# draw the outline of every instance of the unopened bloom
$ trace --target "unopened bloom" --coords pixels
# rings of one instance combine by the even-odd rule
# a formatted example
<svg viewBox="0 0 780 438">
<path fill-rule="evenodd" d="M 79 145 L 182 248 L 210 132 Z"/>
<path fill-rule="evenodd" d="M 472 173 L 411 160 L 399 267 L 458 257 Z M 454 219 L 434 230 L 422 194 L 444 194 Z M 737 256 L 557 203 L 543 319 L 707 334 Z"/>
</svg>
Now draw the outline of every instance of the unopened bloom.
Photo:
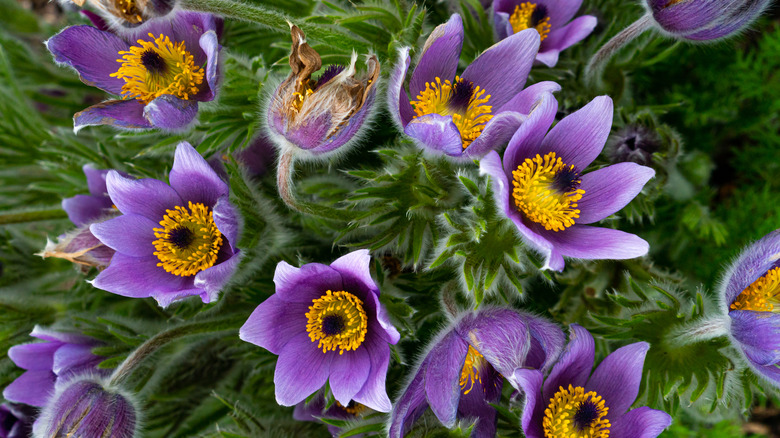
<svg viewBox="0 0 780 438">
<path fill-rule="evenodd" d="M 295 406 L 293 417 L 299 421 L 308 421 L 321 422 L 322 419 L 348 421 L 355 420 L 361 416 L 372 411 L 366 406 L 356 402 L 354 400 L 345 406 L 335 400 L 330 406 L 327 406 L 323 391 L 321 391 L 309 401 L 302 401 Z M 327 427 L 333 437 L 339 437 L 340 428 L 329 423 Z M 360 434 L 354 436 L 357 438 L 364 436 Z"/>
<path fill-rule="evenodd" d="M 647 254 L 648 243 L 634 235 L 617 230 L 586 225 L 602 220 L 620 210 L 638 194 L 646 183 L 655 173 L 653 169 L 633 163 L 619 163 L 585 174 L 581 173 L 600 153 L 610 132 L 613 108 L 611 99 L 606 96 L 598 97 L 584 107 L 561 120 L 548 132 L 557 112 L 557 103 L 551 94 L 547 94 L 512 138 L 502 160 L 494 150 L 480 162 L 480 173 L 488 174 L 493 182 L 495 199 L 499 209 L 513 221 L 525 241 L 545 257 L 544 268 L 560 271 L 564 268 L 564 256 L 583 259 L 629 259 Z"/>
<path fill-rule="evenodd" d="M 495 0 L 493 4 L 494 12 L 495 30 L 499 40 L 526 29 L 535 29 L 540 33 L 541 43 L 536 60 L 550 67 L 554 67 L 557 63 L 560 52 L 586 38 L 593 30 L 597 24 L 596 17 L 585 15 L 572 20 L 582 4 L 582 0 Z"/>
<path fill-rule="evenodd" d="M 770 4 L 770 0 L 645 0 L 645 4 L 657 26 L 666 33 L 676 37 L 691 40 L 714 40 L 732 35 L 742 30 L 754 21 Z"/>
<path fill-rule="evenodd" d="M 35 413 L 32 408 L 22 405 L 7 403 L 0 404 L 0 438 L 28 438 L 32 431 L 33 418 Z"/>
<path fill-rule="evenodd" d="M 45 42 L 57 63 L 73 67 L 85 83 L 122 98 L 106 101 L 90 107 L 74 115 L 74 130 L 90 125 L 109 125 L 129 129 L 161 128 L 167 130 L 180 130 L 188 126 L 196 117 L 199 103 L 215 99 L 218 76 L 218 19 L 209 14 L 190 12 L 178 12 L 170 18 L 153 20 L 142 28 L 118 35 L 109 30 L 103 30 L 87 25 L 70 26 Z"/>
<path fill-rule="evenodd" d="M 540 37 L 536 31 L 530 30 L 519 32 L 490 47 L 468 66 L 460 76 L 456 75 L 464 34 L 461 16 L 454 14 L 448 21 L 433 30 L 422 49 L 422 54 L 409 82 L 409 95 L 403 87 L 410 61 L 409 48 L 399 50 L 399 61 L 391 75 L 388 91 L 388 102 L 391 115 L 398 128 L 411 138 L 424 150 L 458 159 L 478 158 L 509 140 L 541 94 L 559 90 L 558 84 L 551 82 L 541 82 L 522 90 L 539 47 Z"/>
<path fill-rule="evenodd" d="M 607 155 L 612 163 L 624 162 L 628 161 L 643 165 L 651 164 L 653 153 L 659 151 L 661 140 L 656 132 L 642 125 L 636 124 L 632 124 L 621 129 L 612 136 L 610 138 L 605 149 Z"/>
<path fill-rule="evenodd" d="M 101 18 L 108 21 L 112 26 L 120 27 L 132 28 L 140 26 L 146 23 L 151 19 L 165 16 L 173 10 L 176 0 L 60 0 L 64 3 L 71 2 L 81 7 L 87 4 L 99 12 Z M 91 14 L 88 14 L 92 20 Z"/>
<path fill-rule="evenodd" d="M 411 374 L 411 379 L 394 405 L 389 424 L 389 437 L 402 438 L 412 425 L 429 407 L 445 427 L 452 428 L 458 419 L 477 419 L 471 436 L 477 438 L 496 436 L 497 413 L 490 403 L 499 403 L 504 377 L 511 376 L 516 368 L 523 367 L 545 370 L 555 361 L 563 347 L 564 335 L 558 326 L 541 318 L 507 308 L 490 308 L 464 314 L 436 336 L 419 364 Z"/>
<path fill-rule="evenodd" d="M 199 295 L 205 304 L 215 300 L 236 269 L 241 254 L 236 246 L 239 232 L 239 217 L 229 199 L 229 187 L 189 143 L 183 142 L 178 145 L 169 178 L 170 185 L 155 179 L 129 179 L 112 170 L 107 177 L 107 189 L 112 201 L 123 215 L 90 226 L 91 232 L 103 243 L 116 251 L 109 266 L 92 281 L 93 286 L 119 295 L 133 297 L 154 297 L 162 307 L 191 295 Z"/>
<path fill-rule="evenodd" d="M 280 405 L 293 406 L 321 388 L 327 380 L 336 400 L 344 407 L 353 401 L 381 412 L 388 412 L 392 406 L 384 388 L 390 353 L 389 344 L 396 344 L 401 336 L 390 322 L 387 313 L 379 301 L 380 293 L 370 274 L 369 266 L 371 258 L 367 250 L 359 250 L 340 257 L 329 265 L 312 263 L 296 268 L 283 261 L 278 264 L 273 278 L 277 292 L 258 306 L 240 330 L 240 338 L 279 355 L 274 377 L 276 400 Z"/>
<path fill-rule="evenodd" d="M 267 122 L 271 139 L 282 149 L 289 149 L 297 155 L 316 156 L 342 149 L 344 145 L 356 138 L 371 114 L 376 98 L 377 81 L 380 73 L 380 65 L 375 55 L 369 56 L 366 63 L 369 70 L 363 74 L 356 73 L 357 54 L 353 53 L 349 66 L 329 65 L 315 81 L 311 76 L 322 67 L 320 55 L 307 43 L 304 33 L 296 26 L 291 25 L 292 49 L 289 59 L 291 73 L 273 93 L 267 111 Z"/>
<path fill-rule="evenodd" d="M 638 395 L 644 361 L 649 345 L 643 342 L 631 344 L 620 348 L 609 354 L 591 374 L 594 365 L 595 349 L 593 338 L 587 330 L 572 323 L 569 343 L 543 383 L 543 373 L 536 369 L 522 368 L 514 371 L 510 380 L 515 388 L 524 393 L 525 402 L 521 421 L 524 434 L 528 438 L 583 438 L 587 437 L 652 438 L 656 437 L 671 424 L 671 417 L 664 412 L 644 407 L 629 410 Z"/>
<path fill-rule="evenodd" d="M 93 338 L 78 334 L 58 332 L 36 326 L 29 335 L 45 341 L 14 346 L 9 349 L 8 356 L 17 366 L 27 370 L 3 390 L 3 397 L 7 400 L 39 407 L 44 406 L 57 387 L 74 375 L 83 372 L 97 372 L 96 367 L 104 358 L 91 353 L 91 349 L 102 344 Z"/>
</svg>

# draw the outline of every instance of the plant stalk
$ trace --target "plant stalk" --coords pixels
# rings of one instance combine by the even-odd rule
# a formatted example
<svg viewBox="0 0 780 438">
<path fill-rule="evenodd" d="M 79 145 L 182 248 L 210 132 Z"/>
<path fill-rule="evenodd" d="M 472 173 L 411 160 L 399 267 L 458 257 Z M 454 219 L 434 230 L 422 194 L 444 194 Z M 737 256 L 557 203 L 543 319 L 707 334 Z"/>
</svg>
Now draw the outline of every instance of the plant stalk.
<svg viewBox="0 0 780 438">
<path fill-rule="evenodd" d="M 617 34 L 599 49 L 590 60 L 585 70 L 585 76 L 588 82 L 592 81 L 597 74 L 611 57 L 627 44 L 652 27 L 653 19 L 652 15 L 648 13 L 643 16 Z"/>
</svg>

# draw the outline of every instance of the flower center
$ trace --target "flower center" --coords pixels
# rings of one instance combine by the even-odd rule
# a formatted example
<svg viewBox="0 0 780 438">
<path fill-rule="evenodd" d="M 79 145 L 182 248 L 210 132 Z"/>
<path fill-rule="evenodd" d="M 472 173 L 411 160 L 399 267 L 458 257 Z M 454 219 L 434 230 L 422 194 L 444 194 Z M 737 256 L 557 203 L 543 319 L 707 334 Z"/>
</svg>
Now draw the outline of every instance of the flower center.
<svg viewBox="0 0 780 438">
<path fill-rule="evenodd" d="M 131 23 L 136 24 L 141 23 L 143 20 L 141 13 L 135 0 L 114 0 L 113 3 L 114 11 L 116 11 L 119 16 L 124 19 Z"/>
<path fill-rule="evenodd" d="M 513 173 L 513 196 L 517 209 L 531 220 L 542 225 L 548 230 L 561 231 L 575 223 L 574 219 L 579 217 L 580 210 L 576 208 L 578 201 L 586 191 L 578 188 L 581 182 L 579 174 L 573 165 L 567 165 L 552 151 L 543 157 L 538 154 L 533 158 L 526 159 Z"/>
<path fill-rule="evenodd" d="M 558 392 L 551 398 L 543 420 L 543 430 L 546 438 L 609 438 L 610 421 L 605 418 L 608 412 L 605 402 L 597 393 L 592 391 L 585 393 L 583 388 L 569 385 L 567 390 L 560 386 Z"/>
<path fill-rule="evenodd" d="M 492 117 L 492 107 L 487 105 L 491 95 L 484 96 L 485 90 L 469 81 L 456 77 L 454 84 L 447 80 L 442 83 L 440 78 L 436 77 L 434 82 L 426 83 L 426 89 L 420 92 L 415 101 L 411 101 L 417 117 L 429 114 L 451 115 L 460 133 L 464 149 L 480 135 L 486 124 Z"/>
<path fill-rule="evenodd" d="M 356 416 L 358 415 L 367 409 L 365 405 L 358 403 L 351 399 L 347 406 L 344 406 L 337 401 L 335 401 L 335 404 L 349 414 Z"/>
<path fill-rule="evenodd" d="M 485 364 L 485 360 L 482 354 L 470 345 L 463 366 L 459 383 L 464 394 L 468 394 L 473 388 L 475 382 L 482 383 L 480 372 Z"/>
<path fill-rule="evenodd" d="M 339 354 L 343 354 L 344 350 L 356 350 L 364 341 L 367 330 L 368 319 L 361 300 L 353 294 L 343 291 L 332 292 L 328 290 L 326 294 L 314 300 L 306 315 L 308 321 L 306 328 L 312 342 L 318 342 L 318 348 L 322 348 L 323 353 L 332 350 L 340 349 Z"/>
<path fill-rule="evenodd" d="M 203 204 L 189 202 L 189 209 L 182 206 L 176 206 L 174 210 L 166 210 L 166 214 L 160 222 L 161 228 L 153 228 L 156 239 L 153 243 L 156 249 L 154 253 L 161 262 L 156 265 L 164 268 L 167 272 L 180 276 L 191 276 L 214 265 L 223 242 L 222 235 L 214 222 L 212 211 Z"/>
<path fill-rule="evenodd" d="M 134 97 L 142 102 L 147 103 L 164 94 L 170 94 L 185 100 L 199 91 L 199 85 L 203 82 L 204 72 L 202 68 L 194 64 L 194 57 L 186 49 L 184 42 L 174 43 L 166 36 L 161 35 L 152 42 L 138 39 L 136 46 L 131 46 L 128 51 L 121 51 L 117 53 L 124 56 L 116 61 L 122 63 L 120 68 L 109 76 L 123 79 L 125 83 L 122 88 L 124 98 Z M 155 38 L 150 32 L 149 37 Z"/>
<path fill-rule="evenodd" d="M 515 33 L 526 29 L 535 28 L 538 32 L 542 41 L 547 37 L 551 29 L 550 18 L 547 14 L 547 10 L 545 6 L 529 2 L 525 2 L 516 6 L 508 21 Z"/>
<path fill-rule="evenodd" d="M 769 270 L 764 276 L 759 278 L 741 292 L 736 299 L 730 306 L 730 310 L 745 310 L 770 312 L 774 311 L 775 305 L 780 304 L 780 266 Z"/>
</svg>

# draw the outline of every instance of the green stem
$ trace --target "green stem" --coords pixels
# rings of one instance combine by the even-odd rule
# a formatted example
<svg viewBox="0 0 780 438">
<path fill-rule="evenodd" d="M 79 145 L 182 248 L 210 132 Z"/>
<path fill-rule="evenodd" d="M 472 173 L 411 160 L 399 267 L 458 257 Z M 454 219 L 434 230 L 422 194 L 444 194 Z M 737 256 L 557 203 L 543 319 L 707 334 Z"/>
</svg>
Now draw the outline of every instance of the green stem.
<svg viewBox="0 0 780 438">
<path fill-rule="evenodd" d="M 46 220 L 67 218 L 67 213 L 59 207 L 51 209 L 32 211 L 0 213 L 0 225 L 22 223 L 32 222 Z"/>
<path fill-rule="evenodd" d="M 643 33 L 651 28 L 654 20 L 651 14 L 646 14 L 624 29 L 602 46 L 590 60 L 585 70 L 586 79 L 590 81 L 595 79 L 596 75 L 610 58 L 627 44 Z"/>
</svg>

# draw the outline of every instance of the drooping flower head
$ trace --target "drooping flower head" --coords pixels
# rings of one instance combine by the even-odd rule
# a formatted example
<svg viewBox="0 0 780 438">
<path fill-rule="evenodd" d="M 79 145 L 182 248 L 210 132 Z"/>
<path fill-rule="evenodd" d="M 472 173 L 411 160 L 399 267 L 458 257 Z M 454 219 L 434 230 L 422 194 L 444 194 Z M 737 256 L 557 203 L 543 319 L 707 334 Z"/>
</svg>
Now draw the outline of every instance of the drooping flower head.
<svg viewBox="0 0 780 438">
<path fill-rule="evenodd" d="M 104 358 L 91 353 L 92 348 L 99 346 L 100 342 L 90 337 L 78 334 L 58 332 L 36 326 L 29 335 L 45 341 L 14 346 L 9 349 L 8 356 L 16 365 L 26 371 L 3 390 L 3 397 L 7 400 L 39 407 L 43 407 L 54 392 L 56 388 L 70 379 L 73 375 L 84 372 L 92 372 L 97 373 L 96 367 Z"/>
<path fill-rule="evenodd" d="M 239 332 L 241 339 L 264 348 L 279 356 L 274 377 L 276 400 L 280 405 L 293 406 L 320 389 L 327 381 L 336 400 L 344 407 L 355 401 L 379 412 L 387 412 L 392 408 L 384 387 L 390 352 L 389 344 L 396 344 L 401 336 L 390 322 L 384 308 L 379 301 L 379 290 L 369 273 L 370 256 L 367 250 L 359 250 L 340 257 L 329 265 L 312 263 L 296 268 L 284 262 L 278 263 L 274 278 L 277 292 L 258 306 Z"/>
<path fill-rule="evenodd" d="M 291 25 L 292 49 L 289 59 L 291 73 L 273 93 L 267 111 L 267 122 L 271 139 L 279 148 L 292 150 L 297 156 L 314 157 L 340 150 L 357 135 L 371 114 L 375 100 L 380 68 L 376 55 L 369 56 L 366 63 L 369 71 L 359 75 L 356 70 L 357 53 L 353 53 L 349 66 L 329 65 L 316 80 L 311 76 L 322 67 L 320 55 L 307 43 L 304 33 L 295 25 Z"/>
<path fill-rule="evenodd" d="M 322 419 L 348 421 L 359 419 L 363 415 L 372 412 L 369 408 L 353 400 L 346 406 L 335 400 L 330 406 L 327 406 L 323 390 L 321 391 L 309 401 L 302 401 L 295 406 L 293 417 L 299 421 L 303 421 L 322 422 Z M 341 429 L 333 424 L 328 424 L 327 428 L 333 437 L 338 437 Z M 359 434 L 354 437 L 359 438 L 364 434 Z"/>
<path fill-rule="evenodd" d="M 74 68 L 85 83 L 122 98 L 99 103 L 74 115 L 74 129 L 78 130 L 85 126 L 105 124 L 127 129 L 141 129 L 158 128 L 168 130 L 180 130 L 186 128 L 196 117 L 199 103 L 215 99 L 218 77 L 218 19 L 209 14 L 190 12 L 177 12 L 169 18 L 151 20 L 142 28 L 124 33 L 120 36 L 110 31 L 86 25 L 68 27 L 47 41 L 46 45 L 58 63 Z"/>
<path fill-rule="evenodd" d="M 239 217 L 229 200 L 229 187 L 189 143 L 183 142 L 177 146 L 173 165 L 169 175 L 170 185 L 155 179 L 129 179 L 112 170 L 107 177 L 107 189 L 112 201 L 123 215 L 91 226 L 90 230 L 102 243 L 116 251 L 109 266 L 92 281 L 93 286 L 119 295 L 131 297 L 154 297 L 162 307 L 191 295 L 199 295 L 205 304 L 215 300 L 236 269 L 241 254 L 236 245 L 239 233 Z"/>
<path fill-rule="evenodd" d="M 770 4 L 770 0 L 645 0 L 645 4 L 659 29 L 672 36 L 689 40 L 698 41 L 714 40 L 735 34 L 743 30 L 753 22 Z"/>
<path fill-rule="evenodd" d="M 780 236 L 780 231 L 774 231 L 747 248 L 731 266 L 726 273 L 719 289 L 720 306 L 722 313 L 728 315 L 730 322 L 729 334 L 734 345 L 738 347 L 750 368 L 758 375 L 776 387 L 780 387 L 780 316 Z"/>
<path fill-rule="evenodd" d="M 664 412 L 644 407 L 629 410 L 638 395 L 645 357 L 649 344 L 641 342 L 619 348 L 606 357 L 592 373 L 595 356 L 594 340 L 589 331 L 572 323 L 569 343 L 545 380 L 540 370 L 525 368 L 515 370 L 510 381 L 516 389 L 523 392 L 525 400 L 522 418 L 522 428 L 527 438 L 655 438 L 671 423 L 671 417 Z"/>
<path fill-rule="evenodd" d="M 637 236 L 617 230 L 587 225 L 601 220 L 620 210 L 637 195 L 645 184 L 655 173 L 653 169 L 633 163 L 619 163 L 585 174 L 581 173 L 601 152 L 611 128 L 612 118 L 612 100 L 606 96 L 597 97 L 583 108 L 566 117 L 549 130 L 557 111 L 557 102 L 549 92 L 512 137 L 502 159 L 493 151 L 480 162 L 480 172 L 489 175 L 494 186 L 497 205 L 516 225 L 524 240 L 543 255 L 545 268 L 560 271 L 564 268 L 564 256 L 585 259 L 629 259 L 647 254 L 649 244 Z"/>
<path fill-rule="evenodd" d="M 541 43 L 535 59 L 549 67 L 554 67 L 557 63 L 560 52 L 586 38 L 593 30 L 597 24 L 597 19 L 592 16 L 582 16 L 572 19 L 580 8 L 583 0 L 495 0 L 493 4 L 496 36 L 500 40 L 526 29 L 535 29 L 539 32 Z"/>
<path fill-rule="evenodd" d="M 403 437 L 410 427 L 429 407 L 445 427 L 452 428 L 458 419 L 477 419 L 472 432 L 473 437 L 494 437 L 496 430 L 497 413 L 490 403 L 497 403 L 501 396 L 504 376 L 510 376 L 517 367 L 525 367 L 546 370 L 558 356 L 564 344 L 564 334 L 558 326 L 539 317 L 505 308 L 490 308 L 464 314 L 437 335 L 411 375 L 411 379 L 394 405 L 389 424 L 389 437 L 394 438 Z"/>
<path fill-rule="evenodd" d="M 554 82 L 541 82 L 522 90 L 539 47 L 539 34 L 531 30 L 520 32 L 487 49 L 460 75 L 456 75 L 464 34 L 461 16 L 454 14 L 448 21 L 433 30 L 422 49 L 420 59 L 412 74 L 409 86 L 409 94 L 405 91 L 404 82 L 411 61 L 408 47 L 399 50 L 399 60 L 391 76 L 388 91 L 388 101 L 391 115 L 398 128 L 411 138 L 424 150 L 458 159 L 478 158 L 507 141 L 522 122 L 540 95 L 545 92 L 557 91 L 561 88 Z"/>
<path fill-rule="evenodd" d="M 0 405 L 0 438 L 28 438 L 32 431 L 33 418 L 35 413 L 34 409 L 20 404 L 4 403 Z"/>
</svg>

